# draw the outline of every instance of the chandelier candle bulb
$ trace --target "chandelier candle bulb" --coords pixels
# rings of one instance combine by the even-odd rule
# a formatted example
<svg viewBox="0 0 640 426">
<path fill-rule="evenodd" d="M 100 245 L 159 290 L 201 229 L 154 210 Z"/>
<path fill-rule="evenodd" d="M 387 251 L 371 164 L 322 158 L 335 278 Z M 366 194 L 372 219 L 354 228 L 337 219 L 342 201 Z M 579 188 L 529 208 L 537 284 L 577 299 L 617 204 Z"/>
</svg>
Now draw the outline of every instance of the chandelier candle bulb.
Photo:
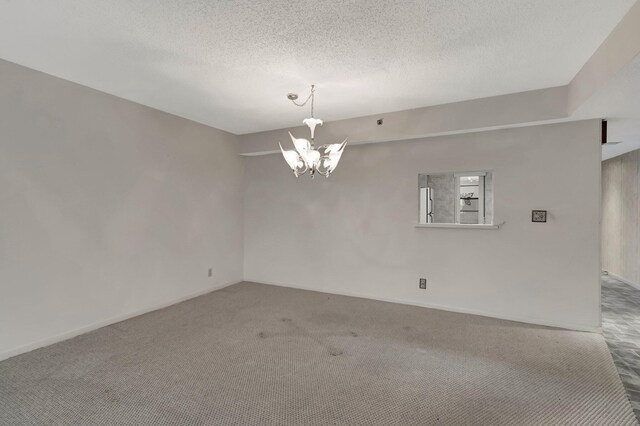
<svg viewBox="0 0 640 426">
<path fill-rule="evenodd" d="M 279 141 L 279 146 L 285 160 L 293 172 L 296 178 L 308 172 L 313 179 L 316 172 L 323 176 L 327 177 L 335 170 L 343 152 L 347 142 L 347 138 L 341 143 L 322 145 L 316 150 L 313 142 L 316 125 L 322 126 L 323 122 L 321 119 L 314 118 L 314 108 L 315 86 L 312 84 L 310 94 L 306 100 L 300 104 L 296 103 L 297 95 L 291 93 L 286 96 L 290 100 L 297 106 L 303 107 L 311 99 L 311 117 L 303 120 L 303 123 L 309 127 L 311 136 L 311 141 L 301 138 L 296 138 L 289 132 L 294 148 L 293 150 L 285 150 Z"/>
</svg>

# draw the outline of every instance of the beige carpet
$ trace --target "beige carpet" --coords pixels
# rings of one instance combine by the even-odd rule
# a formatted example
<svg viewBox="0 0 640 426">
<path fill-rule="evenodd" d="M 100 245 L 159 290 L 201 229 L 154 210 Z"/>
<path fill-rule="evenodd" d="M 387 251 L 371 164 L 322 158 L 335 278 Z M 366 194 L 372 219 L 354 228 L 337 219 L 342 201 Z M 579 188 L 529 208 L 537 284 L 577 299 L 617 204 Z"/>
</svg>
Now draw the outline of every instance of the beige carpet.
<svg viewBox="0 0 640 426">
<path fill-rule="evenodd" d="M 600 335 L 574 332 L 408 306 L 248 283 L 242 283 L 171 307 L 129 320 L 0 363 L 0 425 L 99 425 L 521 425 L 628 425 L 637 424 L 605 343 Z"/>
</svg>

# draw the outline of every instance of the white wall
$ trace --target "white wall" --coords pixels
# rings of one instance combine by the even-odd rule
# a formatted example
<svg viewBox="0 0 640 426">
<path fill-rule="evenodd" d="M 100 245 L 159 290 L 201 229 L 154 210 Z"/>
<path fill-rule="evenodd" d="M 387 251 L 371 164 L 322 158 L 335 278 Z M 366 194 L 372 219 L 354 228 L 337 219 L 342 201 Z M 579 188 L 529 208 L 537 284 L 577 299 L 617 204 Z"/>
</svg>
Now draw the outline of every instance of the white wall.
<svg viewBox="0 0 640 426">
<path fill-rule="evenodd" d="M 242 280 L 242 193 L 243 163 L 232 135 L 0 60 L 0 359 L 188 296 Z M 214 277 L 206 277 L 210 266 Z"/>
<path fill-rule="evenodd" d="M 599 310 L 600 124 L 598 120 L 518 128 L 425 139 L 348 147 L 337 170 L 328 180 L 304 176 L 296 181 L 280 155 L 247 157 L 245 165 L 245 280 L 389 300 L 585 330 L 597 329 L 600 323 Z M 418 174 L 486 169 L 494 172 L 494 223 L 507 222 L 500 230 L 427 229 L 416 228 Z M 530 223 L 531 209 L 549 209 L 549 220 L 547 224 Z M 428 291 L 418 289 L 418 277 L 428 277 Z"/>
</svg>

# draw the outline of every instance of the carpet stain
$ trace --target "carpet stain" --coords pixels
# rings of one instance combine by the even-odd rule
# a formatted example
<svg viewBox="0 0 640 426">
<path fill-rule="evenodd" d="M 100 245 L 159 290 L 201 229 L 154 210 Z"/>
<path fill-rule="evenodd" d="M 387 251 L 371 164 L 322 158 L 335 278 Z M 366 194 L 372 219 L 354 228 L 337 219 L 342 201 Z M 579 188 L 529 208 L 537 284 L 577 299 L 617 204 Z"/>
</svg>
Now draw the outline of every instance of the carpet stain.
<svg viewBox="0 0 640 426">
<path fill-rule="evenodd" d="M 269 332 L 261 331 L 257 333 L 257 338 L 264 339 L 276 337 L 301 337 L 310 339 L 325 349 L 330 356 L 338 356 L 343 355 L 343 351 L 325 341 L 324 337 L 332 336 L 336 334 L 329 334 L 324 336 L 320 336 L 309 332 L 308 329 L 303 326 L 297 324 L 290 318 L 285 317 L 280 318 L 280 322 L 285 323 L 289 329 L 281 332 Z M 348 335 L 352 337 L 358 337 L 359 335 L 353 331 L 349 331 Z"/>
</svg>

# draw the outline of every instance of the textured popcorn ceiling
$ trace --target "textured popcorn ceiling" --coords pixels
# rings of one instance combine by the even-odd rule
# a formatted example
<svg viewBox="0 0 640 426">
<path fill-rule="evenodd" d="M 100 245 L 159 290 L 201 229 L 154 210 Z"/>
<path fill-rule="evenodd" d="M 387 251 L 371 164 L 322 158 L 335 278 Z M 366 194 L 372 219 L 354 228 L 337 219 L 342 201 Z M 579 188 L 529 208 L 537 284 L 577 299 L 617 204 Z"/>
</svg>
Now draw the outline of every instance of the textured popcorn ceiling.
<svg viewBox="0 0 640 426">
<path fill-rule="evenodd" d="M 326 121 L 567 84 L 633 4 L 635 0 L 439 0 L 415 1 L 356 0 L 314 1 L 115 0 L 103 1 L 74 0 L 0 0 L 0 57 L 131 100 L 236 133 L 245 133 L 295 125 L 308 113 L 291 105 L 284 96 L 288 91 L 304 92 L 310 83 L 317 83 L 317 114 Z"/>
</svg>

